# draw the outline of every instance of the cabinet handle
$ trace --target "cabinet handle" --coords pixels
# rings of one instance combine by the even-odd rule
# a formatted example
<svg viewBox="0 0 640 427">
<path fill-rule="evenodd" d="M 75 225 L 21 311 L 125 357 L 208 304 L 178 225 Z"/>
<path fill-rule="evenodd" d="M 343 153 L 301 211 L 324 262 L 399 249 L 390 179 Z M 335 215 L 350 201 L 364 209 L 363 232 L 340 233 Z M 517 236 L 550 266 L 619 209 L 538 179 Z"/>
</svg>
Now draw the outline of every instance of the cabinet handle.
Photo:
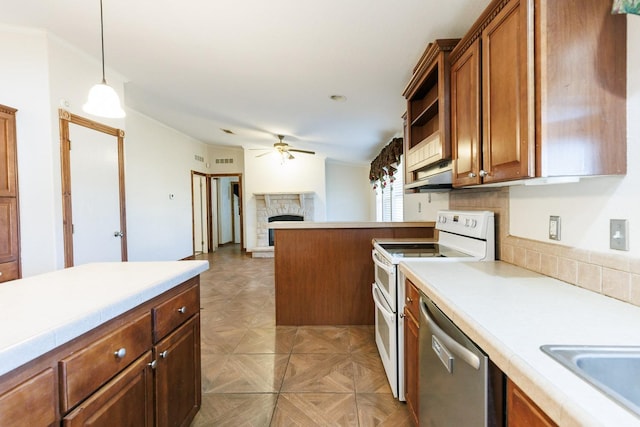
<svg viewBox="0 0 640 427">
<path fill-rule="evenodd" d="M 157 360 L 153 360 L 152 362 L 148 363 L 148 366 L 152 367 L 150 368 L 152 369 L 156 369 L 157 365 Z"/>
<path fill-rule="evenodd" d="M 177 309 L 178 312 L 182 314 L 186 313 L 187 309 L 186 310 L 186 306 L 182 306 L 181 308 Z"/>
<path fill-rule="evenodd" d="M 482 170 L 481 169 L 479 173 L 480 177 L 485 177 L 489 175 L 489 172 Z"/>
<path fill-rule="evenodd" d="M 410 297 L 407 297 L 406 300 L 407 303 L 412 303 L 413 301 L 414 300 Z"/>
<path fill-rule="evenodd" d="M 114 352 L 114 356 L 119 359 L 121 359 L 125 357 L 126 355 L 126 349 L 123 347 Z"/>
<path fill-rule="evenodd" d="M 164 351 L 159 354 L 161 358 L 167 358 L 167 357 L 169 353 L 169 352 L 170 351 L 166 350 Z"/>
</svg>

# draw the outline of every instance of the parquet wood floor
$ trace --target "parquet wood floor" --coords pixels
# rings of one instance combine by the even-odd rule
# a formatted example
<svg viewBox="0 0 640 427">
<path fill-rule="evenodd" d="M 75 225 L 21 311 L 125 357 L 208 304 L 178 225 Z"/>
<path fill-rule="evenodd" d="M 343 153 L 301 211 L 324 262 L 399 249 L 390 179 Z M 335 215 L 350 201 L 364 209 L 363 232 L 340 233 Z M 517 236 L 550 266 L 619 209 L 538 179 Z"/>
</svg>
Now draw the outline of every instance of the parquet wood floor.
<svg viewBox="0 0 640 427">
<path fill-rule="evenodd" d="M 203 390 L 202 407 L 191 427 L 214 426 L 288 427 L 292 426 L 311 427 L 316 426 L 397 427 L 412 426 L 405 404 L 393 398 L 375 345 L 373 326 L 353 326 L 275 327 L 275 313 L 273 259 L 251 258 L 241 253 L 237 244 L 219 248 L 215 253 L 197 257 L 210 260 L 210 269 L 201 275 L 202 386 Z"/>
</svg>

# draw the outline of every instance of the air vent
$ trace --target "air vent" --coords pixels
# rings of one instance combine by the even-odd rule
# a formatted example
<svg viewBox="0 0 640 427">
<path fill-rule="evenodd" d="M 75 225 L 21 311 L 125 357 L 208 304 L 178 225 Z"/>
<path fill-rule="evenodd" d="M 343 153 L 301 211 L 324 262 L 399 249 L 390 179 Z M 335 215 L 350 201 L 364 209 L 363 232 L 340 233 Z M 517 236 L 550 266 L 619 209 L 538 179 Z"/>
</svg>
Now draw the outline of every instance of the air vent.
<svg viewBox="0 0 640 427">
<path fill-rule="evenodd" d="M 194 157 L 196 161 L 203 162 L 205 161 L 204 157 L 199 155 L 195 155 Z"/>
<path fill-rule="evenodd" d="M 233 158 L 217 158 L 216 160 L 215 158 L 215 163 L 218 164 L 232 164 L 233 162 Z"/>
</svg>

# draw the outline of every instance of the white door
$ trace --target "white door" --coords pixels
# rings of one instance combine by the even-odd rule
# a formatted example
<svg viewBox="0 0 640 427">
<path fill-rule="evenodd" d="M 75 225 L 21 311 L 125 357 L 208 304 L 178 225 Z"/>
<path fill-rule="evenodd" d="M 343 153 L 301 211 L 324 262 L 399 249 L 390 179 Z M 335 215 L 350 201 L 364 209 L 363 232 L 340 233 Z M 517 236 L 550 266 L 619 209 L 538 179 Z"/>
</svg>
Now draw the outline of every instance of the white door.
<svg viewBox="0 0 640 427">
<path fill-rule="evenodd" d="M 193 174 L 193 208 L 194 230 L 194 250 L 196 254 L 203 253 L 208 251 L 207 224 L 207 208 L 206 181 L 206 177 Z"/>
<path fill-rule="evenodd" d="M 69 132 L 71 144 L 70 158 L 72 215 L 73 223 L 73 264 L 78 265 L 93 262 L 122 261 L 120 214 L 118 155 L 117 139 L 113 136 L 70 123 Z"/>
<path fill-rule="evenodd" d="M 211 222 L 210 226 L 212 231 L 212 246 L 211 251 L 215 251 L 219 244 L 218 229 L 218 188 L 217 190 L 218 183 L 216 178 L 211 178 L 210 184 L 211 192 Z"/>
</svg>

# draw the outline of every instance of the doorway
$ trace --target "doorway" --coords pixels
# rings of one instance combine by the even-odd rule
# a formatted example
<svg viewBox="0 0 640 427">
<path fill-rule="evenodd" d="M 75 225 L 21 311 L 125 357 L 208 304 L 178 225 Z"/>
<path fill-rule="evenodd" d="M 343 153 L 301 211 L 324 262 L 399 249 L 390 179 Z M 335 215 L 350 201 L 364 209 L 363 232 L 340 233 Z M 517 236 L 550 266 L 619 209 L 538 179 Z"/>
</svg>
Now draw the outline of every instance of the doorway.
<svg viewBox="0 0 640 427">
<path fill-rule="evenodd" d="M 64 262 L 66 267 L 92 262 L 117 261 L 127 261 L 126 214 L 124 184 L 124 131 L 73 114 L 60 108 L 59 112 L 60 134 L 63 218 Z"/>
<path fill-rule="evenodd" d="M 192 171 L 193 229 L 193 242 L 194 254 L 215 251 L 217 247 L 227 244 L 240 244 L 241 249 L 244 249 L 242 195 L 242 174 L 208 174 Z"/>
</svg>

